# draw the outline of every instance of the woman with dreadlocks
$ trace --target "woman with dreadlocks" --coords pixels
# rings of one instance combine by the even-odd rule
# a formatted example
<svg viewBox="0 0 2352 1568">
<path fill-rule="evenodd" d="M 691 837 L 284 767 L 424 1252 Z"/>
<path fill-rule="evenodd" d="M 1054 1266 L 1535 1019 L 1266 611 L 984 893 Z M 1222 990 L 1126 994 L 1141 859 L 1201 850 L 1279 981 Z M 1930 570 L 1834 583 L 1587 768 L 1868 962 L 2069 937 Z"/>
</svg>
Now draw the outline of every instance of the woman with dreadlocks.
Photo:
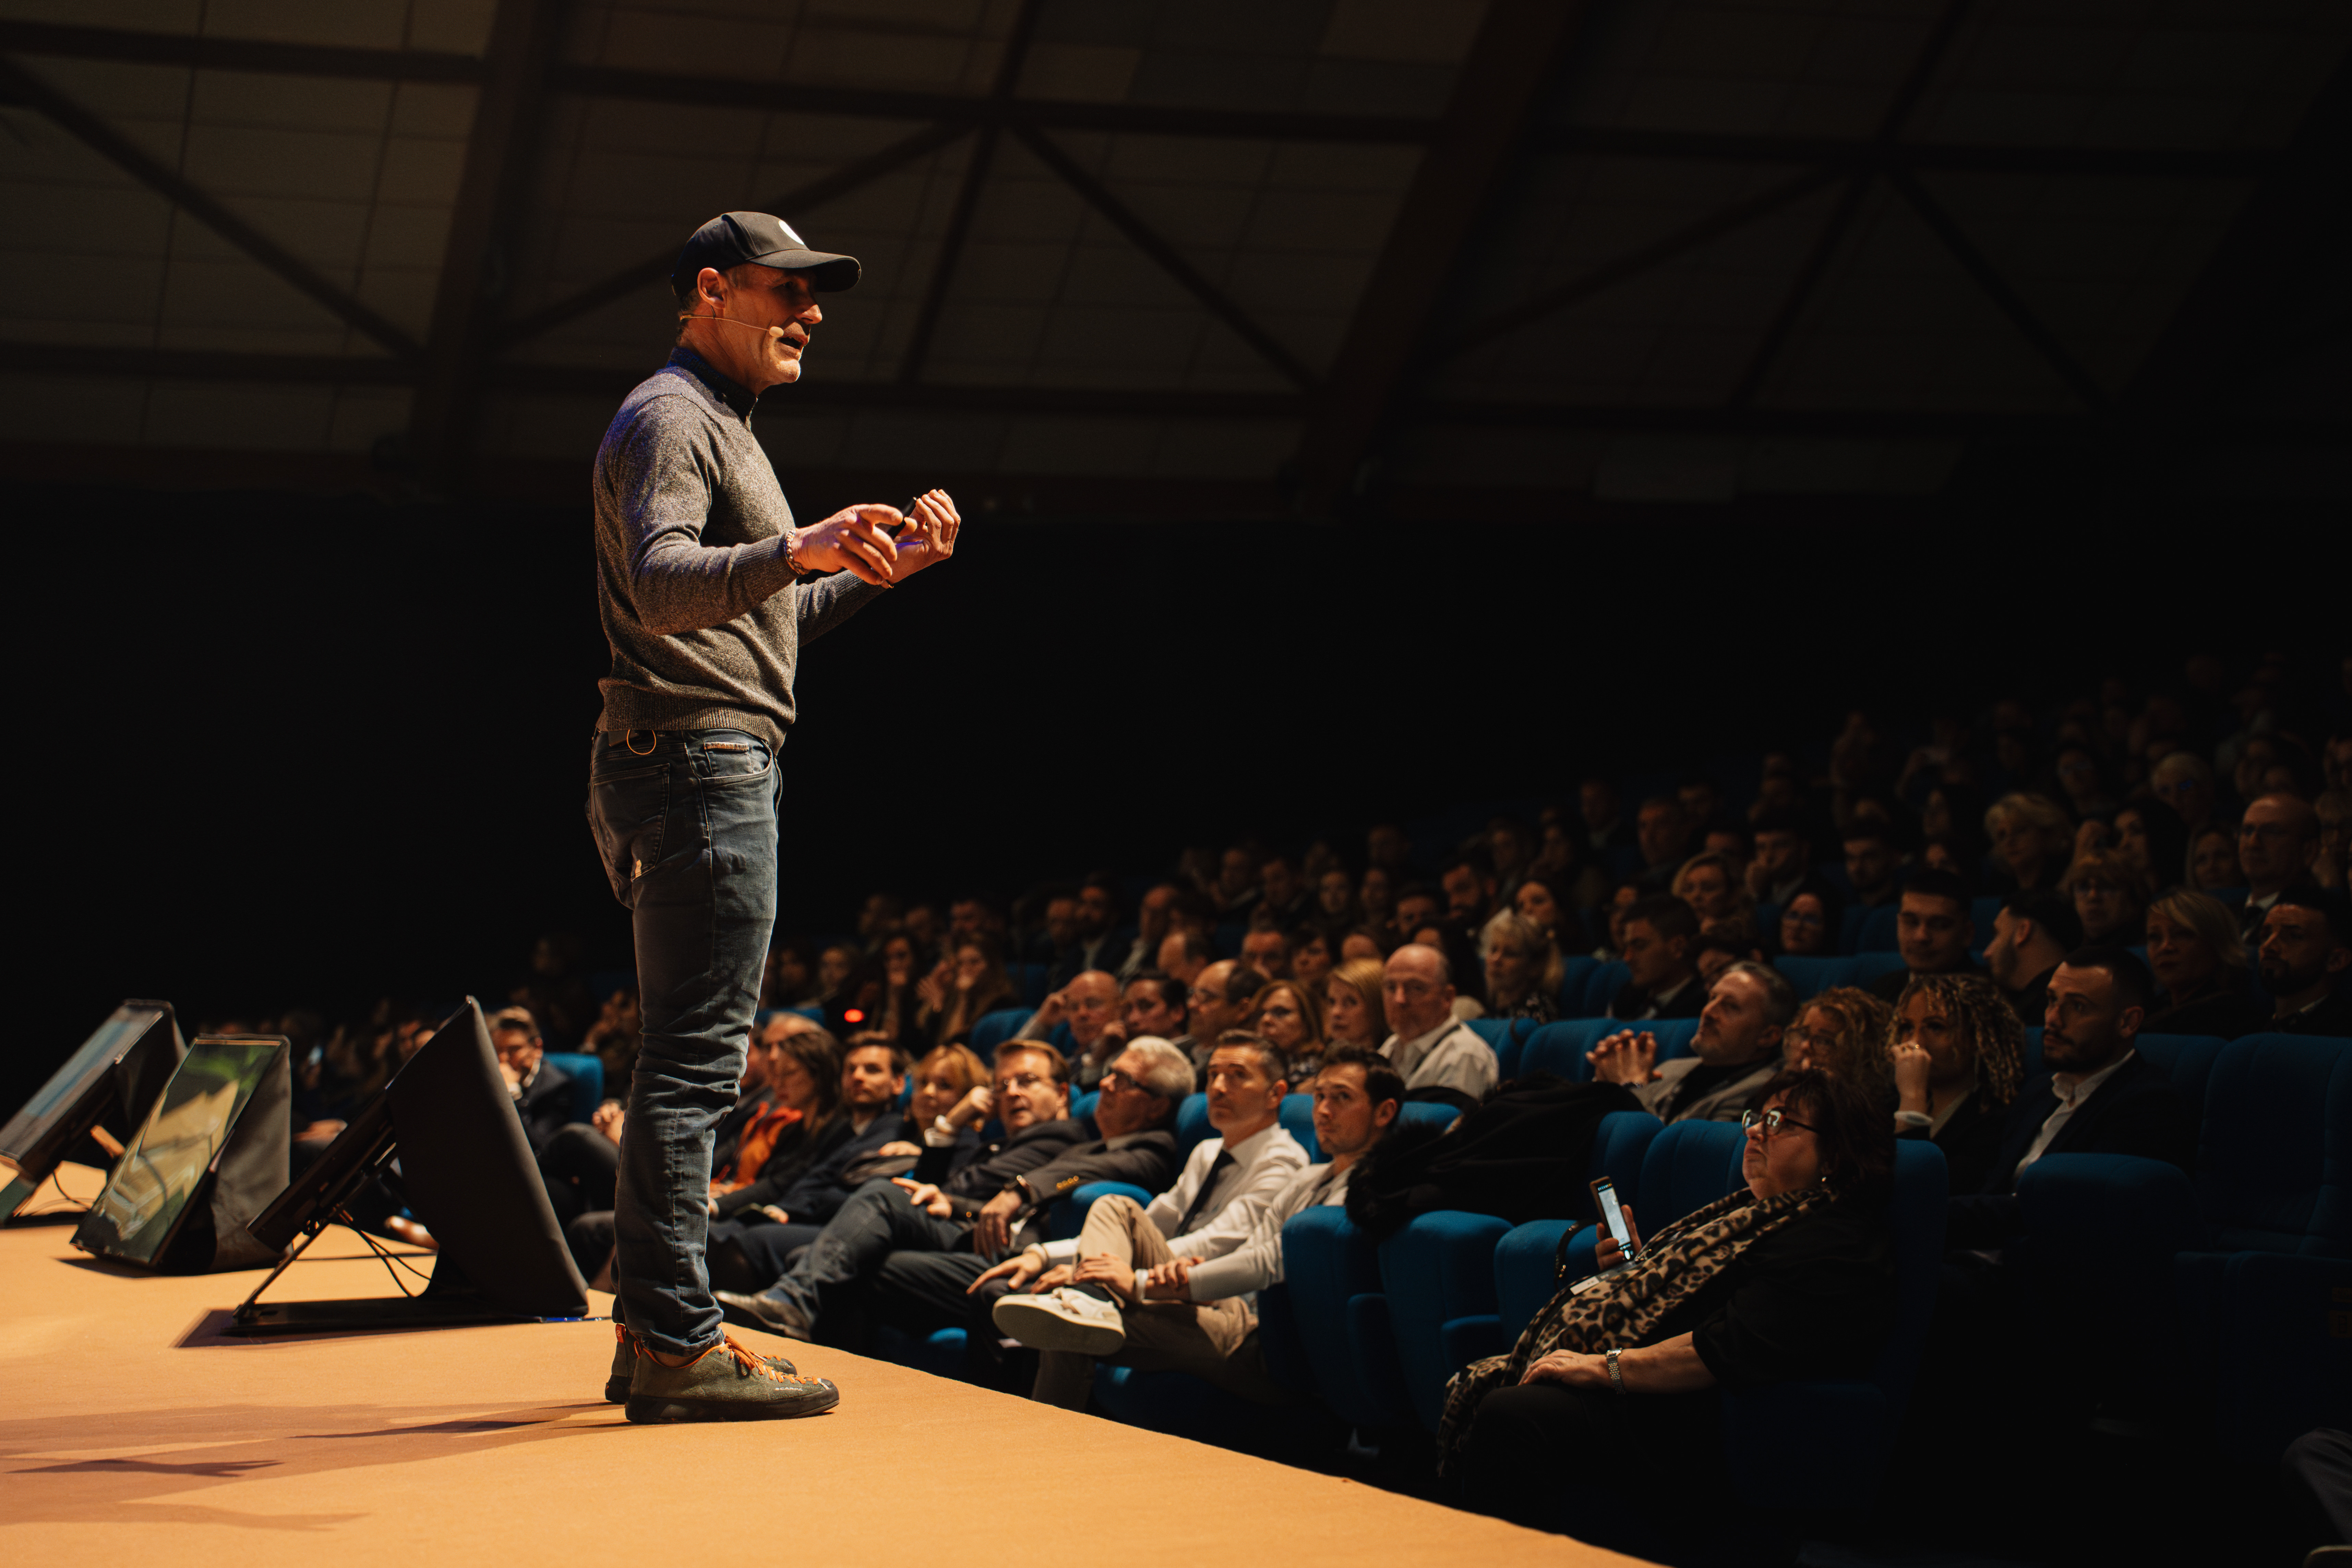
<svg viewBox="0 0 2352 1568">
<path fill-rule="evenodd" d="M 1899 1136 L 1931 1139 L 1945 1153 L 1953 1194 L 1981 1192 L 2007 1134 L 2010 1110 L 2023 1078 L 2022 1033 L 2016 1015 L 1990 979 L 1969 974 L 1915 974 L 1896 999 L 1891 1051 L 1898 1099 L 1895 1121 Z"/>
<path fill-rule="evenodd" d="M 1570 1486 L 1600 1486 L 1637 1503 L 1648 1517 L 1696 1524 L 1708 1500 L 1725 1497 L 1719 1395 L 1789 1381 L 1868 1376 L 1894 1319 L 1894 1268 L 1885 1202 L 1892 1183 L 1894 1140 L 1883 1102 L 1862 1086 L 1816 1069 L 1777 1074 L 1745 1112 L 1744 1187 L 1667 1226 L 1644 1246 L 1626 1210 L 1634 1255 L 1628 1261 L 1604 1235 L 1594 1256 L 1601 1273 L 1565 1285 L 1532 1321 L 1510 1353 L 1474 1362 L 1451 1382 L 1439 1434 L 1443 1470 L 1458 1478 L 1465 1505 L 1541 1530 L 1563 1530 L 1562 1489 Z"/>
</svg>

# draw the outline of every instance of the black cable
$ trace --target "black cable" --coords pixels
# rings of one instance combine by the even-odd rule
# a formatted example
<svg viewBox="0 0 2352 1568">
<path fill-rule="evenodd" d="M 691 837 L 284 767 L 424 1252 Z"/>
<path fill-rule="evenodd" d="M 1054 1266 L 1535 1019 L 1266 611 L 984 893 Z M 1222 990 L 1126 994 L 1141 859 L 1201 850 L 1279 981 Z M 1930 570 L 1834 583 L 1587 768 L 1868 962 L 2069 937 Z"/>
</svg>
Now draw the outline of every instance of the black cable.
<svg viewBox="0 0 2352 1568">
<path fill-rule="evenodd" d="M 417 1293 L 408 1289 L 397 1269 L 404 1268 L 429 1285 L 432 1277 L 406 1263 L 404 1257 L 392 1253 L 381 1244 L 378 1238 L 363 1229 L 343 1211 L 338 1210 L 336 1217 L 338 1222 L 352 1229 L 385 1267 L 403 1294 L 413 1299 Z"/>
</svg>

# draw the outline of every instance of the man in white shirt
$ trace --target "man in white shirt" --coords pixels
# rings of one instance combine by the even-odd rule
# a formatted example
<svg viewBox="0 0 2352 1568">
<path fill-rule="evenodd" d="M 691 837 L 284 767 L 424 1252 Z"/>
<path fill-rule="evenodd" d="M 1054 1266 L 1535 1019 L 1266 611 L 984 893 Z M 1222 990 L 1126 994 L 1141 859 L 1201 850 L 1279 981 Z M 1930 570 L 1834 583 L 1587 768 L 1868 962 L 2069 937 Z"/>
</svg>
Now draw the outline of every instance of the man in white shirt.
<svg viewBox="0 0 2352 1568">
<path fill-rule="evenodd" d="M 996 1321 L 1006 1332 L 1043 1352 L 1033 1398 L 1066 1408 L 1084 1409 L 1098 1359 L 1143 1369 L 1185 1371 L 1255 1403 L 1275 1404 L 1286 1397 L 1265 1370 L 1252 1304 L 1256 1292 L 1283 1279 L 1282 1226 L 1308 1207 L 1343 1204 L 1351 1168 L 1396 1120 L 1404 1090 L 1402 1081 L 1386 1059 L 1358 1048 L 1334 1051 L 1313 1082 L 1315 1131 L 1328 1163 L 1297 1168 L 1270 1199 L 1248 1204 L 1252 1221 L 1245 1233 L 1211 1256 L 1185 1252 L 1189 1238 L 1161 1244 L 1157 1228 L 1133 1226 L 1120 1235 L 1135 1243 L 1129 1251 L 1090 1255 L 1074 1277 L 1106 1295 L 1081 1314 L 1082 1321 L 1006 1307 L 1024 1299 L 1009 1295 L 999 1304 Z"/>
<path fill-rule="evenodd" d="M 1448 1089 L 1475 1101 L 1496 1084 L 1500 1068 L 1493 1047 L 1453 1016 L 1454 992 L 1448 961 L 1439 949 L 1410 942 L 1397 949 L 1386 962 L 1382 994 L 1386 1016 L 1395 1031 L 1380 1048 L 1403 1079 L 1408 1093 L 1429 1089 Z"/>
<path fill-rule="evenodd" d="M 1173 1185 L 1144 1205 L 1122 1195 L 1097 1200 L 1078 1238 L 1034 1244 L 982 1274 L 971 1285 L 974 1292 L 1002 1278 L 1009 1291 L 992 1310 L 999 1330 L 1023 1339 L 1022 1324 L 1048 1316 L 1057 1322 L 1028 1330 L 1030 1339 L 1093 1331 L 1108 1304 L 1107 1294 L 1076 1288 L 1087 1282 L 1080 1275 L 1104 1258 L 1131 1258 L 1139 1247 L 1172 1255 L 1213 1258 L 1246 1238 L 1258 1213 L 1307 1162 L 1305 1152 L 1277 1122 L 1280 1106 L 1288 1088 L 1281 1052 L 1255 1037 L 1231 1034 L 1210 1056 L 1206 1092 L 1209 1121 L 1221 1135 L 1195 1146 Z"/>
</svg>

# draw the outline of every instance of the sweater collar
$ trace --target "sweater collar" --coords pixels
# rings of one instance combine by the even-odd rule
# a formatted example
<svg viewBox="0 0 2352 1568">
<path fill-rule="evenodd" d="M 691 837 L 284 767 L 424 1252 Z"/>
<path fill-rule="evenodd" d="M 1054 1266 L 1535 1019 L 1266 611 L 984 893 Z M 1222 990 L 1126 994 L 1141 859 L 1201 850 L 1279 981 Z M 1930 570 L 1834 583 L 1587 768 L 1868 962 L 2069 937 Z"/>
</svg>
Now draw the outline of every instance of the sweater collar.
<svg viewBox="0 0 2352 1568">
<path fill-rule="evenodd" d="M 740 417 L 748 420 L 757 404 L 757 395 L 719 372 L 694 350 L 680 344 L 674 350 L 667 363 L 686 371 L 701 382 L 709 392 Z"/>
</svg>

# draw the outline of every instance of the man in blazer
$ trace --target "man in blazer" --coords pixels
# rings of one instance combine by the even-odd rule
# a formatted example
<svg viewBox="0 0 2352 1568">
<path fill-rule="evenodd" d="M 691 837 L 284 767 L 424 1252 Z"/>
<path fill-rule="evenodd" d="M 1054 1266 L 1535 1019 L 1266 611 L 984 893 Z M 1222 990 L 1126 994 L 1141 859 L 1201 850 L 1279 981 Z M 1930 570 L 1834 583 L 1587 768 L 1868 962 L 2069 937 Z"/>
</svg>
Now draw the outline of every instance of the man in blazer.
<svg viewBox="0 0 2352 1568">
<path fill-rule="evenodd" d="M 1727 966 L 1717 978 L 1702 1009 L 1690 1056 L 1659 1063 L 1655 1037 L 1649 1032 L 1620 1031 L 1602 1039 L 1588 1054 L 1595 1081 L 1618 1083 L 1631 1089 L 1644 1109 L 1666 1122 L 1684 1121 L 1738 1121 L 1756 1092 L 1783 1068 L 1783 1036 L 1798 1007 L 1792 986 L 1777 971 L 1756 962 L 1739 962 Z"/>
<path fill-rule="evenodd" d="M 1982 1192 L 1952 1198 L 1947 1242 L 1954 1247 L 1994 1247 L 2015 1233 L 2021 1222 L 2015 1187 L 2023 1170 L 2052 1153 L 2122 1154 L 2163 1161 L 2188 1170 L 2193 1163 L 2198 1131 L 2195 1111 L 2161 1068 L 2137 1053 L 2135 1047 L 2154 984 L 2138 958 L 2120 947 L 2094 945 L 2073 952 L 2051 976 L 2044 1018 L 2043 1072 L 2023 1086 L 2011 1110 L 2007 1139 L 1995 1158 Z"/>
</svg>

